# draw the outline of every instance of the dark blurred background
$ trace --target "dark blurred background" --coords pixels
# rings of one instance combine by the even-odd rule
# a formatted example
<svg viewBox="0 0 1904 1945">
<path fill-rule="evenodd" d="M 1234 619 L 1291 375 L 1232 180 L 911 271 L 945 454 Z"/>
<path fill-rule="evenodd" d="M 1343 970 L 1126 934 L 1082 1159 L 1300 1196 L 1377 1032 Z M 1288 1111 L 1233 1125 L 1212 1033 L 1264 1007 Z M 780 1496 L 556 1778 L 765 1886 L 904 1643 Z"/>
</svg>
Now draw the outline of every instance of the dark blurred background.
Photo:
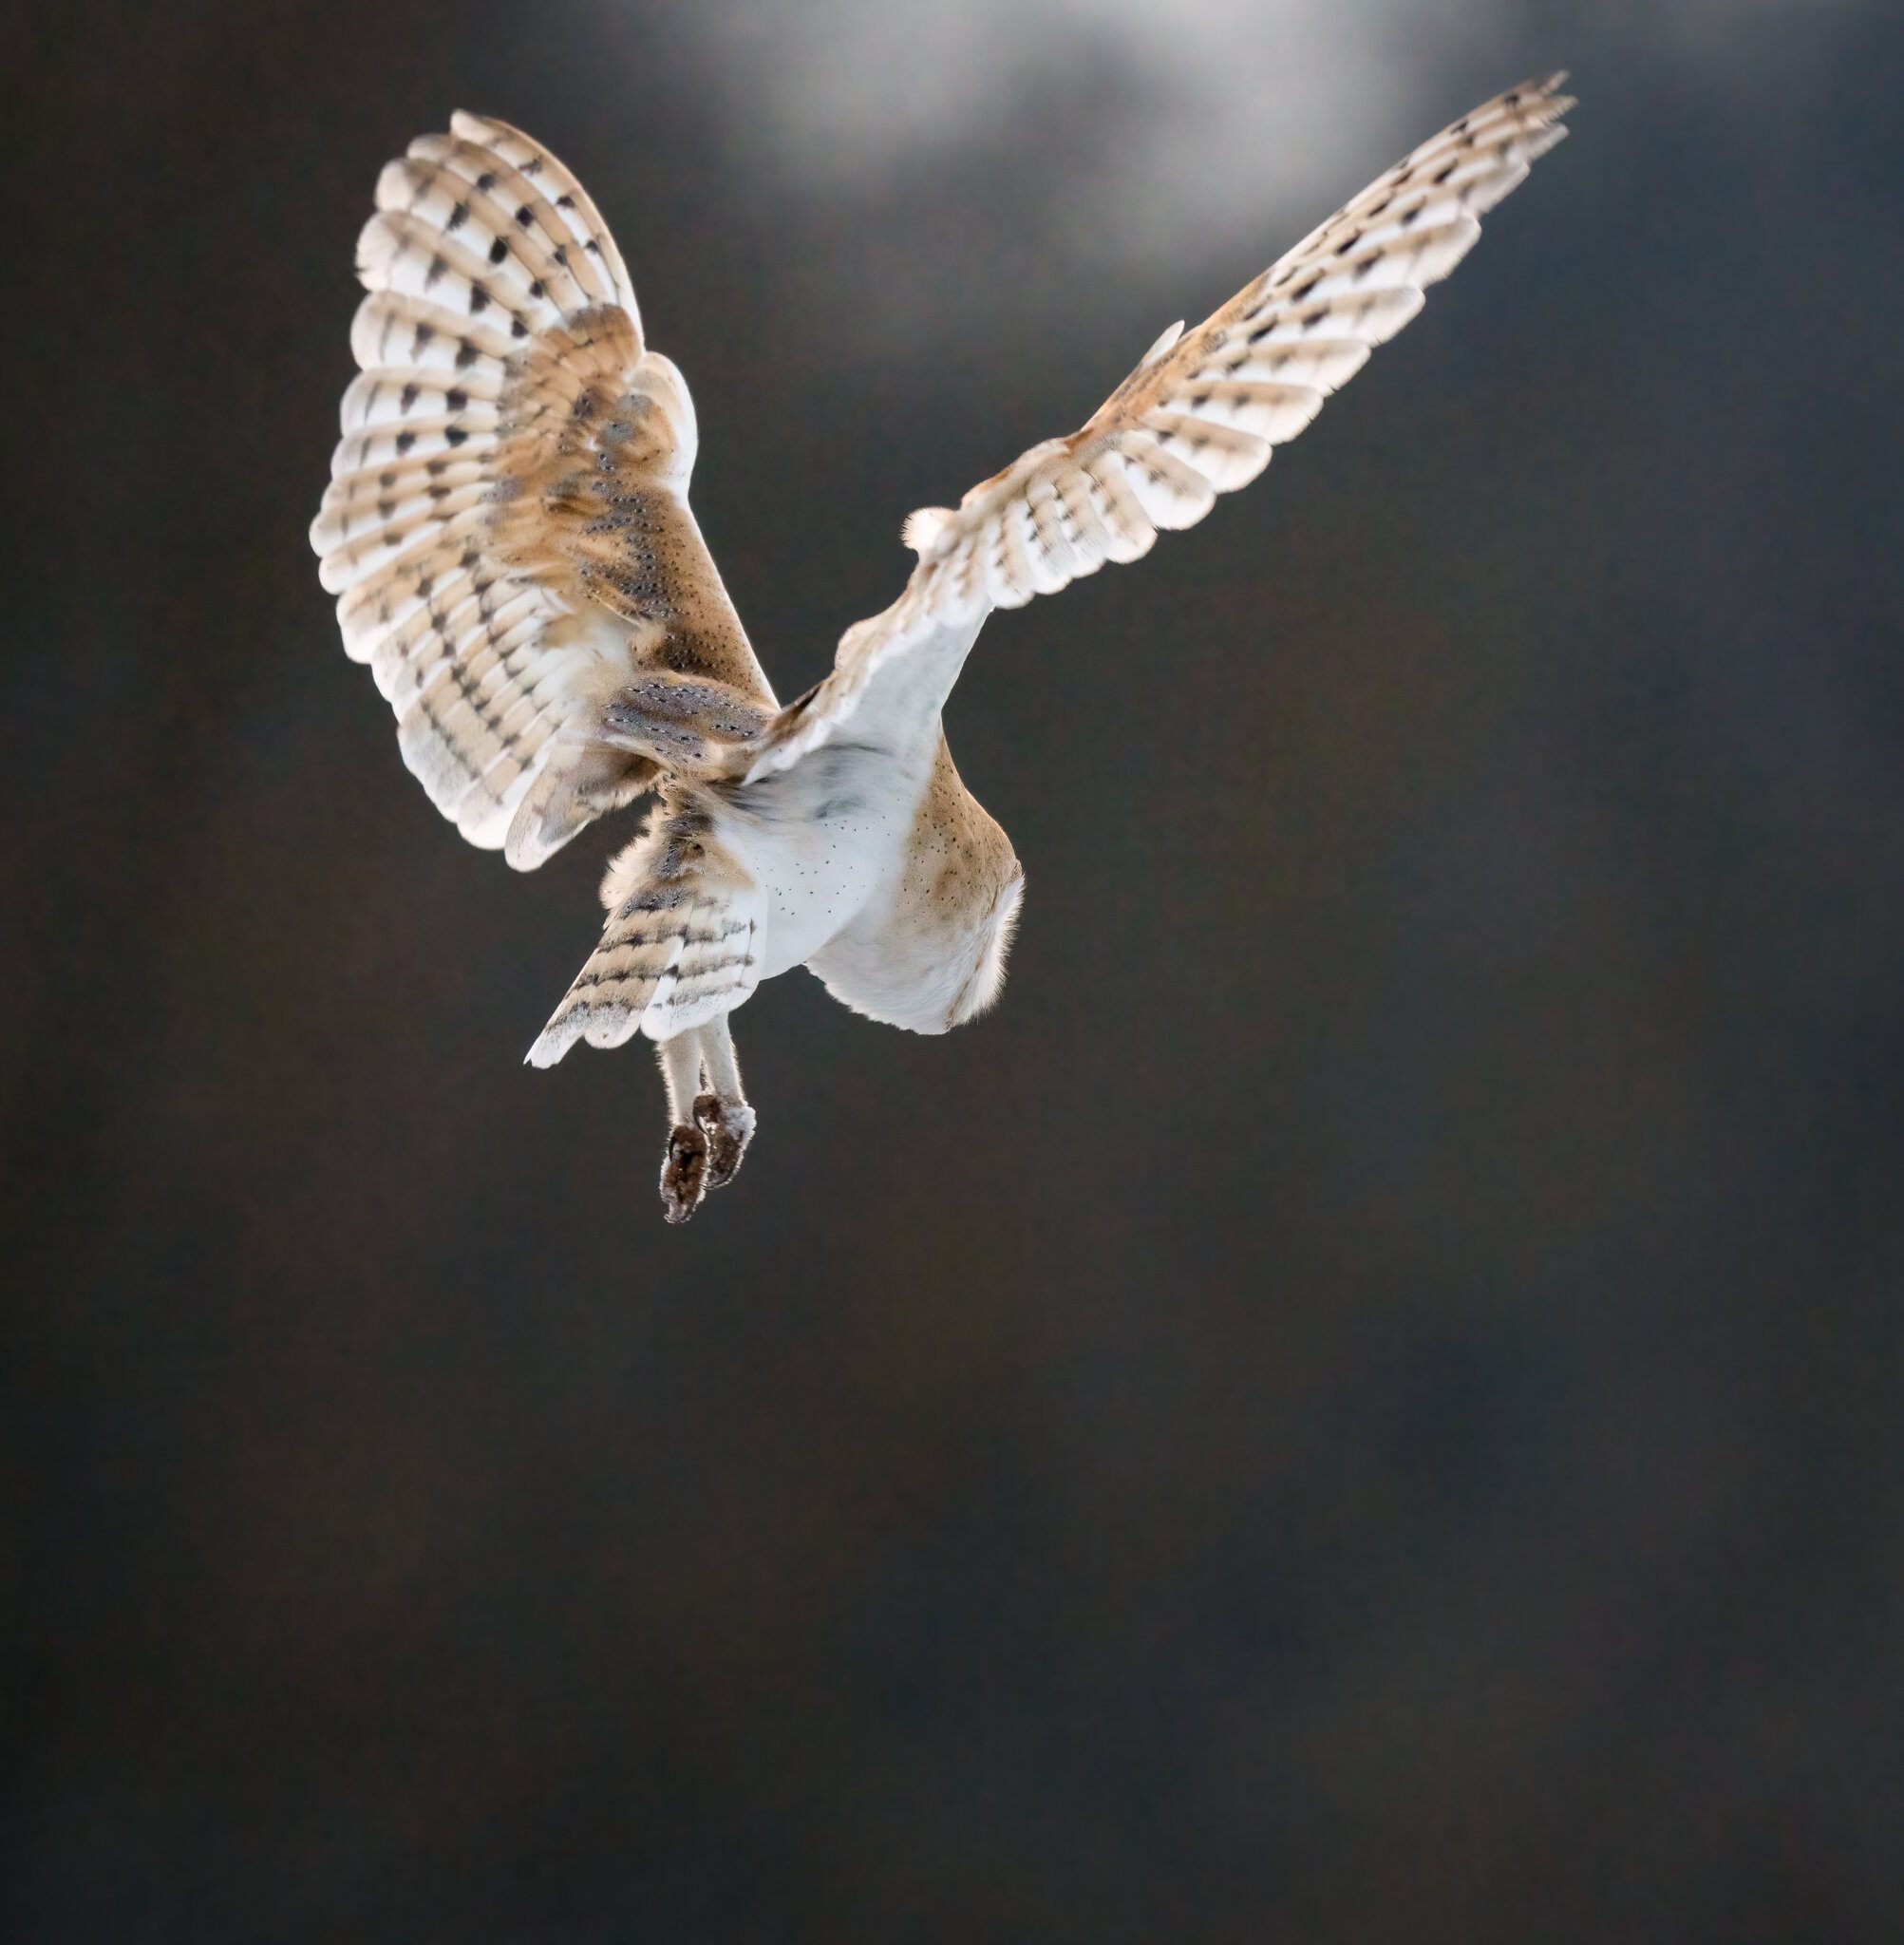
<svg viewBox="0 0 1904 1945">
<path fill-rule="evenodd" d="M 1226 5 L 385 5 L 45 10 L 8 28 L 16 804 L 6 856 L 8 1196 L 5 1933 L 33 1940 L 1822 1940 L 1904 1937 L 1904 569 L 1903 15 L 1873 5 L 1226 0 Z M 695 384 L 703 438 L 694 503 L 780 693 L 799 691 L 904 576 L 897 524 L 1087 414 L 1171 317 L 1199 317 L 1398 154 L 1501 85 L 1562 62 L 1575 69 L 1575 134 L 1495 217 L 1477 254 L 1257 486 L 1151 557 L 991 624 L 950 712 L 960 765 L 1027 864 L 1027 911 L 1002 1010 L 945 1041 L 872 1028 L 790 974 L 736 1022 L 763 1133 L 740 1182 L 679 1233 L 659 1220 L 660 1083 L 638 1048 L 532 1072 L 520 1056 L 596 936 L 602 829 L 528 878 L 461 844 L 401 767 L 386 708 L 342 651 L 306 545 L 349 367 L 352 247 L 381 162 L 461 104 L 519 121 L 573 163 L 622 239 L 654 339 Z"/>
</svg>

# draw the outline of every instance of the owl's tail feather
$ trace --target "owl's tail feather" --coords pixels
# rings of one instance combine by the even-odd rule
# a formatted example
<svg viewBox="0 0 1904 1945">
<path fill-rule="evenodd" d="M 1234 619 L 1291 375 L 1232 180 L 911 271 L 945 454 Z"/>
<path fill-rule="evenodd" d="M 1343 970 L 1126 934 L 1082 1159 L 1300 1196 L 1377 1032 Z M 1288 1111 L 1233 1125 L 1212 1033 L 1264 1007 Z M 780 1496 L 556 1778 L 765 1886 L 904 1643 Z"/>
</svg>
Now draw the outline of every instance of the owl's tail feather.
<svg viewBox="0 0 1904 1945">
<path fill-rule="evenodd" d="M 555 1065 L 579 1038 L 601 1048 L 621 1046 L 640 1031 L 657 1042 L 669 1041 L 743 1005 L 758 984 L 761 938 L 766 905 L 756 883 L 710 836 L 707 814 L 678 802 L 663 801 L 646 832 L 611 865 L 602 891 L 610 915 L 601 940 L 526 1057 L 537 1067 Z"/>
</svg>

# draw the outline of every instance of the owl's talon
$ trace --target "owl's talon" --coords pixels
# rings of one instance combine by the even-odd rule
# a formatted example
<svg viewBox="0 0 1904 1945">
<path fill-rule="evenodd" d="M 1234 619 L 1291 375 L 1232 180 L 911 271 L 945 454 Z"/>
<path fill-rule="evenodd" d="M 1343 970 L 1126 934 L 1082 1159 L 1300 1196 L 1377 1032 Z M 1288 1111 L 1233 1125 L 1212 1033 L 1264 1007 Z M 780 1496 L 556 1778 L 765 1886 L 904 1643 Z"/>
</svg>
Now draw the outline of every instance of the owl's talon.
<svg viewBox="0 0 1904 1945">
<path fill-rule="evenodd" d="M 746 1102 L 724 1103 L 712 1092 L 698 1095 L 693 1104 L 693 1116 L 707 1140 L 708 1159 L 706 1185 L 709 1190 L 725 1186 L 735 1178 L 757 1125 L 755 1111 Z"/>
<path fill-rule="evenodd" d="M 669 1222 L 678 1224 L 688 1220 L 701 1201 L 707 1183 L 708 1140 L 698 1125 L 678 1124 L 671 1130 L 659 1183 L 665 1218 Z"/>
</svg>

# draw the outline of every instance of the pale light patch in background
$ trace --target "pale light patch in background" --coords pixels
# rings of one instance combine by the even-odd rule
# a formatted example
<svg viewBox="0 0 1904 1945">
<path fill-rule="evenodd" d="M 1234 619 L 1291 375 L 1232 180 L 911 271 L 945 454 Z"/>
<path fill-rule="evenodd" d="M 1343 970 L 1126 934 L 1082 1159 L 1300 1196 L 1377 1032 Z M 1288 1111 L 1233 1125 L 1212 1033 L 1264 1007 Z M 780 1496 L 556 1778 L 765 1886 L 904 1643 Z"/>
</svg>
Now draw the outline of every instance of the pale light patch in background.
<svg viewBox="0 0 1904 1945">
<path fill-rule="evenodd" d="M 1233 261 L 1239 283 L 1416 138 L 1397 135 L 1424 93 L 1423 51 L 1485 31 L 1496 0 L 1386 0 L 1354 9 L 1321 0 L 1206 0 L 1197 8 L 1160 7 L 1153 0 L 972 0 L 961 6 L 894 4 L 894 0 L 734 0 L 682 18 L 680 56 L 695 62 L 766 192 L 821 219 L 820 261 L 856 289 L 836 321 L 867 350 L 923 352 L 996 302 L 1001 274 L 1023 298 L 1042 298 L 1107 270 L 1159 279 L 1199 261 Z"/>
<path fill-rule="evenodd" d="M 1122 83 L 1105 111 L 1128 106 L 1111 167 L 1094 185 L 1098 201 L 1109 211 L 1148 213 L 1147 229 L 1184 208 L 1251 209 L 1252 165 L 1288 148 L 1333 150 L 1407 98 L 1406 43 L 1486 19 L 1494 0 L 1384 0 L 1357 9 L 1324 0 L 1208 0 L 1194 8 L 1160 7 L 1153 0 L 971 0 L 961 6 L 891 4 L 891 0 L 819 0 L 789 6 L 771 0 L 743 0 L 697 11 L 694 25 L 728 79 L 760 110 L 753 128 L 764 143 L 817 188 L 847 189 L 880 161 L 911 168 L 978 146 L 1009 145 L 1013 125 L 1073 103 L 1076 77 L 1111 74 Z"/>
<path fill-rule="evenodd" d="M 1800 7 L 1841 12 L 1852 0 L 1685 0 L 1685 4 L 1615 4 L 1586 19 L 1556 18 L 1532 47 L 1521 10 L 1502 0 L 717 0 L 672 16 L 670 58 L 688 63 L 717 104 L 740 171 L 758 179 L 760 200 L 812 237 L 794 301 L 838 346 L 899 363 L 936 353 L 979 316 L 997 318 L 1002 288 L 1017 307 L 1075 299 L 1106 273 L 1178 311 L 1215 305 L 1420 140 L 1528 69 L 1568 65 L 1610 37 L 1701 59 L 1730 52 L 1751 20 Z M 605 55 L 650 66 L 657 57 L 653 22 L 615 0 L 600 0 Z"/>
</svg>

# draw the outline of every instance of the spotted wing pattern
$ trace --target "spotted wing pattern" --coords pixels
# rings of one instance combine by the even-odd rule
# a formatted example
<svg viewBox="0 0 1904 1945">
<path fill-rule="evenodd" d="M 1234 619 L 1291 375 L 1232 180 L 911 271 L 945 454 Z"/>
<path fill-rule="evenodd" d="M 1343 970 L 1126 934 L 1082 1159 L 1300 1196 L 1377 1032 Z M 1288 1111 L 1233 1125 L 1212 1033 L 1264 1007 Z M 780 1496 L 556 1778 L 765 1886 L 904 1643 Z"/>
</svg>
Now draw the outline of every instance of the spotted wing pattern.
<svg viewBox="0 0 1904 1945">
<path fill-rule="evenodd" d="M 345 394 L 331 482 L 311 533 L 349 654 L 367 663 L 398 718 L 401 752 L 436 804 L 472 840 L 524 869 L 537 864 L 595 815 L 640 793 L 654 765 L 593 735 L 606 699 L 644 667 L 717 679 L 771 707 L 772 698 L 690 511 L 687 495 L 698 440 L 690 394 L 673 364 L 644 347 L 637 302 L 613 237 L 582 188 L 553 156 L 506 123 L 458 113 L 447 135 L 424 136 L 383 171 L 357 259 L 368 291 L 350 337 L 361 373 Z"/>
<path fill-rule="evenodd" d="M 1392 168 L 1190 333 L 1172 328 L 1078 433 L 1043 443 L 965 495 L 959 509 L 923 508 L 906 521 L 905 539 L 920 557 L 902 596 L 890 610 L 847 631 L 827 681 L 777 718 L 752 773 L 785 767 L 831 737 L 858 708 L 882 670 L 912 651 L 968 635 L 992 608 L 1020 606 L 1111 561 L 1132 561 L 1149 551 L 1159 531 L 1191 526 L 1224 494 L 1254 481 L 1276 446 L 1301 433 L 1331 393 L 1421 310 L 1425 289 L 1448 274 L 1480 236 L 1479 217 L 1525 179 L 1531 162 L 1564 138 L 1562 73 L 1513 88 L 1455 123 Z"/>
</svg>

